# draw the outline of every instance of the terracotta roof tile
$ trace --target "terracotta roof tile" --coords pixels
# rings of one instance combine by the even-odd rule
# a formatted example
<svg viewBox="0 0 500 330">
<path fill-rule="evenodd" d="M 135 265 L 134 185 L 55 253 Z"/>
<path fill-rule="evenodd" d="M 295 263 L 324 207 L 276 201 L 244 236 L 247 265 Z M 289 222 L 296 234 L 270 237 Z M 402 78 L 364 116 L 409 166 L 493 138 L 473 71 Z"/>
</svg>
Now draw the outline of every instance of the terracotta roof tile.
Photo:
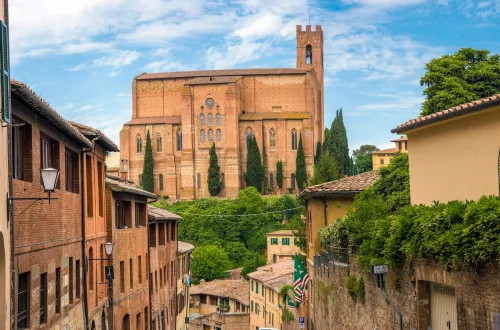
<svg viewBox="0 0 500 330">
<path fill-rule="evenodd" d="M 148 213 L 148 219 L 151 221 L 155 221 L 174 220 L 182 220 L 182 218 L 178 215 L 163 209 L 150 205 L 149 204 Z"/>
<path fill-rule="evenodd" d="M 130 121 L 125 123 L 124 126 L 138 125 L 153 124 L 181 124 L 182 120 L 181 116 L 170 116 L 166 117 L 153 117 L 137 118 L 133 119 Z"/>
<path fill-rule="evenodd" d="M 218 70 L 203 70 L 193 71 L 173 72 L 151 73 L 144 73 L 136 77 L 137 80 L 161 79 L 178 78 L 203 77 L 232 76 L 259 75 L 273 75 L 296 74 L 304 74 L 312 69 L 280 68 L 282 69 L 270 68 L 253 68 L 251 69 L 240 69 Z"/>
<path fill-rule="evenodd" d="M 239 115 L 239 120 L 246 120 L 251 121 L 255 120 L 286 119 L 299 119 L 297 120 L 306 119 L 310 119 L 310 114 L 306 112 L 250 112 L 252 113 L 247 113 Z"/>
<path fill-rule="evenodd" d="M 156 201 L 158 197 L 154 194 L 144 190 L 130 186 L 124 183 L 112 179 L 107 176 L 106 181 L 106 187 L 109 187 L 112 191 L 117 192 L 124 192 L 143 196 L 147 197 L 150 201 Z"/>
<path fill-rule="evenodd" d="M 117 145 L 103 133 L 99 130 L 89 126 L 74 122 L 75 121 L 69 121 L 69 123 L 80 131 L 81 133 L 92 141 L 92 139 L 97 137 L 96 143 L 100 144 L 108 151 L 116 152 L 120 150 Z"/>
<path fill-rule="evenodd" d="M 346 196 L 353 196 L 371 186 L 378 178 L 377 170 L 360 174 L 321 184 L 308 187 L 301 192 L 299 196 L 301 198 L 306 198 L 314 196 L 339 195 Z"/>
<path fill-rule="evenodd" d="M 399 151 L 395 148 L 389 148 L 391 149 L 386 149 L 372 152 L 372 154 L 380 154 L 391 153 L 395 153 Z"/>
<path fill-rule="evenodd" d="M 428 115 L 409 120 L 406 122 L 401 124 L 395 128 L 390 131 L 393 133 L 402 133 L 406 132 L 411 129 L 424 126 L 432 123 L 442 121 L 452 117 L 460 116 L 471 112 L 484 110 L 485 109 L 492 105 L 500 104 L 500 94 L 497 94 L 490 97 L 483 98 L 475 101 L 463 104 Z"/>
<path fill-rule="evenodd" d="M 292 236 L 294 235 L 293 230 L 278 230 L 280 231 L 276 231 L 268 233 L 267 235 L 273 235 L 280 236 L 278 235 L 288 236 Z"/>
<path fill-rule="evenodd" d="M 215 280 L 197 285 L 193 285 L 190 289 L 190 295 L 200 294 L 204 294 L 216 296 L 221 297 L 227 297 L 238 301 L 243 304 L 247 306 L 249 305 L 249 283 L 244 280 Z"/>
<path fill-rule="evenodd" d="M 293 285 L 293 274 L 286 274 L 264 283 L 264 286 L 278 293 L 280 292 L 281 288 L 285 285 Z"/>
<path fill-rule="evenodd" d="M 193 250 L 194 250 L 194 246 L 191 244 L 186 242 L 178 241 L 178 254 L 187 253 Z"/>
<path fill-rule="evenodd" d="M 260 267 L 254 272 L 247 274 L 248 277 L 259 281 L 265 284 L 269 281 L 274 280 L 285 275 L 293 274 L 294 270 L 294 261 L 292 258 L 291 260 L 287 260 L 275 263 Z"/>
</svg>

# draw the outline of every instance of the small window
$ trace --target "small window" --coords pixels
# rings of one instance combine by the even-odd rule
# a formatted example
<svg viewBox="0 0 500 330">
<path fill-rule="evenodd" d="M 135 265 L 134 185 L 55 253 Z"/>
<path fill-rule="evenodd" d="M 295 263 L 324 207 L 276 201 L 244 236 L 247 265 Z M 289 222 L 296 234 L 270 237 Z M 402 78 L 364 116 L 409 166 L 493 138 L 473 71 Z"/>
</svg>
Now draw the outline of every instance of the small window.
<svg viewBox="0 0 500 330">
<path fill-rule="evenodd" d="M 200 189 L 201 189 L 201 174 L 199 173 L 197 173 L 197 188 Z"/>
<path fill-rule="evenodd" d="M 296 188 L 296 181 L 295 174 L 292 173 L 291 176 L 291 187 L 294 191 Z"/>
<path fill-rule="evenodd" d="M 383 165 L 385 160 L 384 158 L 380 158 L 380 164 Z"/>
<path fill-rule="evenodd" d="M 73 257 L 70 257 L 68 266 L 69 268 L 69 280 L 68 278 L 69 285 L 68 283 L 69 289 L 68 287 L 69 295 L 69 304 L 73 304 L 74 298 L 74 289 L 73 291 L 74 285 L 74 271 L 73 267 L 74 267 L 73 261 Z"/>
<path fill-rule="evenodd" d="M 147 215 L 146 208 L 146 204 L 137 202 L 135 204 L 135 226 L 139 228 L 147 226 L 146 225 L 146 219 Z"/>
<path fill-rule="evenodd" d="M 130 285 L 130 289 L 133 289 L 134 284 L 133 283 L 133 260 L 131 257 L 129 260 L 129 275 Z"/>
<path fill-rule="evenodd" d="M 102 217 L 104 216 L 104 188 L 103 181 L 104 177 L 103 164 L 101 161 L 98 161 L 97 164 L 98 185 L 98 198 L 99 206 L 98 204 L 99 212 L 99 216 Z"/>
<path fill-rule="evenodd" d="M 145 307 L 144 310 L 144 329 L 147 330 L 148 330 L 149 315 L 148 314 L 148 307 Z"/>
<path fill-rule="evenodd" d="M 293 129 L 291 134 L 291 138 L 292 150 L 297 150 L 298 146 L 297 137 L 297 131 L 294 129 Z"/>
<path fill-rule="evenodd" d="M 200 142 L 205 142 L 205 132 L 206 131 L 202 130 L 200 132 Z"/>
<path fill-rule="evenodd" d="M 30 273 L 26 272 L 19 275 L 18 280 L 18 292 L 17 296 L 18 302 L 18 309 L 17 320 L 18 328 L 22 329 L 29 327 L 29 319 L 30 297 L 29 293 L 30 287 L 29 283 L 30 279 Z"/>
<path fill-rule="evenodd" d="M 216 115 L 216 124 L 217 126 L 221 126 L 222 118 L 221 119 L 221 115 L 222 114 L 218 113 Z"/>
<path fill-rule="evenodd" d="M 142 257 L 140 256 L 138 256 L 138 283 L 141 284 L 142 284 Z"/>
<path fill-rule="evenodd" d="M 246 146 L 248 152 L 248 149 L 253 138 L 253 132 L 251 128 L 247 128 L 245 135 L 246 141 Z"/>
<path fill-rule="evenodd" d="M 160 191 L 164 189 L 163 184 L 163 176 L 161 173 L 159 176 L 159 189 Z"/>
<path fill-rule="evenodd" d="M 225 189 L 225 174 L 223 173 L 221 173 L 221 181 L 222 185 L 221 188 L 224 189 Z"/>
<path fill-rule="evenodd" d="M 31 125 L 15 118 L 13 118 L 13 124 L 25 124 L 22 126 L 13 126 L 11 138 L 12 142 L 11 146 L 12 168 L 13 178 L 30 182 L 32 182 L 32 132 Z"/>
<path fill-rule="evenodd" d="M 55 282 L 56 286 L 55 305 L 55 310 L 56 314 L 60 314 L 61 312 L 61 268 L 59 267 L 57 268 L 56 269 L 56 275 Z"/>
<path fill-rule="evenodd" d="M 93 266 L 94 262 L 90 262 L 88 263 L 89 281 L 89 289 L 91 292 L 94 288 L 94 268 Z M 90 246 L 89 253 L 89 259 L 94 259 L 93 250 L 92 246 L 91 248 Z"/>
<path fill-rule="evenodd" d="M 200 126 L 204 126 L 205 124 L 205 116 L 204 114 L 200 114 L 199 119 L 199 124 Z"/>
<path fill-rule="evenodd" d="M 282 238 L 282 245 L 290 245 L 290 238 Z"/>
<path fill-rule="evenodd" d="M 214 130 L 210 129 L 208 131 L 208 141 L 211 142 L 213 141 L 213 131 Z"/>
<path fill-rule="evenodd" d="M 216 141 L 221 141 L 222 139 L 222 133 L 221 129 L 217 129 L 216 132 Z"/>
<path fill-rule="evenodd" d="M 182 151 L 182 133 L 181 129 L 179 129 L 176 134 L 177 140 L 177 151 Z"/>
<path fill-rule="evenodd" d="M 272 191 L 274 191 L 274 178 L 273 173 L 270 173 L 269 176 L 269 185 Z"/>
<path fill-rule="evenodd" d="M 51 168 L 60 169 L 60 165 L 59 162 L 60 158 L 59 151 L 59 142 L 52 139 L 42 133 L 41 132 L 40 145 L 41 149 L 40 158 L 41 163 L 40 164 L 41 169 L 47 168 Z M 56 188 L 60 188 L 60 179 L 57 182 Z M 41 176 L 40 181 L 41 183 Z"/>
<path fill-rule="evenodd" d="M 40 293 L 39 291 L 40 297 L 40 324 L 45 324 L 47 321 L 47 315 L 48 311 L 47 306 L 47 273 L 44 273 L 40 275 Z"/>
<path fill-rule="evenodd" d="M 66 191 L 75 193 L 79 193 L 79 173 L 78 158 L 78 154 L 66 148 L 65 153 L 65 179 Z"/>
<path fill-rule="evenodd" d="M 398 150 L 402 150 L 402 142 L 400 141 L 398 141 Z"/>
<path fill-rule="evenodd" d="M 156 142 L 157 153 L 161 153 L 162 151 L 162 139 L 161 135 L 157 135 Z"/>
<path fill-rule="evenodd" d="M 86 196 L 87 216 L 92 218 L 93 214 L 93 206 L 94 208 L 93 201 L 94 203 L 93 196 L 93 184 L 92 157 L 86 153 L 85 157 L 85 161 L 86 189 Z"/>
<path fill-rule="evenodd" d="M 276 150 L 276 133 L 274 129 L 271 129 L 270 132 L 269 138 L 269 142 L 270 150 Z"/>
<path fill-rule="evenodd" d="M 123 319 L 122 322 L 122 330 L 130 330 L 130 318 L 129 314 L 126 314 Z"/>
<path fill-rule="evenodd" d="M 136 140 L 136 153 L 138 154 L 142 154 L 142 139 L 140 135 L 137 135 Z"/>
<path fill-rule="evenodd" d="M 271 238 L 270 242 L 272 246 L 273 245 L 278 245 L 278 238 Z"/>
<path fill-rule="evenodd" d="M 312 47 L 309 43 L 306 47 L 306 64 L 307 64 L 311 65 L 312 63 Z"/>
<path fill-rule="evenodd" d="M 150 247 L 156 247 L 156 225 L 157 224 L 153 223 L 149 225 L 150 244 Z"/>
<path fill-rule="evenodd" d="M 138 330 L 142 329 L 141 313 L 138 313 L 136 316 L 136 330 Z"/>
<path fill-rule="evenodd" d="M 159 223 L 158 226 L 158 235 L 159 239 L 158 241 L 158 245 L 165 245 L 166 241 L 165 224 L 163 223 Z"/>
<path fill-rule="evenodd" d="M 124 261 L 120 261 L 120 292 L 123 293 L 125 292 L 125 270 Z"/>
<path fill-rule="evenodd" d="M 405 150 L 408 150 L 408 143 L 409 142 L 405 141 Z"/>
<path fill-rule="evenodd" d="M 131 209 L 131 202 L 129 201 L 116 201 L 115 205 L 116 225 L 118 229 L 132 228 Z"/>
</svg>

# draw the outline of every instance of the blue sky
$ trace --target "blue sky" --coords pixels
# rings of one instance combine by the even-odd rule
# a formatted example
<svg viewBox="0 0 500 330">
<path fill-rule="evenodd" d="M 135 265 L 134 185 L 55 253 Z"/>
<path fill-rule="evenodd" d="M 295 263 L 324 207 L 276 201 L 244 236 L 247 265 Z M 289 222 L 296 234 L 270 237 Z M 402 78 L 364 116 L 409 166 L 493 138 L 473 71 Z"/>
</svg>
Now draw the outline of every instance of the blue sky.
<svg viewBox="0 0 500 330">
<path fill-rule="evenodd" d="M 367 143 L 383 148 L 390 146 L 391 128 L 418 115 L 423 98 L 419 80 L 426 62 L 435 57 L 454 52 L 462 47 L 487 49 L 494 53 L 500 53 L 499 24 L 500 0 L 233 0 L 176 0 L 172 1 L 150 0 L 10 0 L 11 77 L 26 83 L 66 118 L 97 127 L 118 143 L 119 130 L 131 117 L 131 85 L 133 77 L 143 72 L 172 71 L 203 69 L 295 66 L 295 25 L 300 24 L 322 25 L 325 39 L 325 125 L 330 126 L 336 109 L 342 108 L 351 150 Z"/>
</svg>

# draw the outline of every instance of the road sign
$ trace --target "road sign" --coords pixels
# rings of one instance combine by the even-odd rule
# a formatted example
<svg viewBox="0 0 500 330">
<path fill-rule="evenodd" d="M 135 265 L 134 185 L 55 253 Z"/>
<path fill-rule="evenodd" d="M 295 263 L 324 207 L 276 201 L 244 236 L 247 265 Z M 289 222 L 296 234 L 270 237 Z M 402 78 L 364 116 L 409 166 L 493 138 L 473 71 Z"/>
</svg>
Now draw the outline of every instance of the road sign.
<svg viewBox="0 0 500 330">
<path fill-rule="evenodd" d="M 106 279 L 109 280 L 113 280 L 114 278 L 114 270 L 113 266 L 106 266 L 105 269 Z"/>
<path fill-rule="evenodd" d="M 299 327 L 300 329 L 304 329 L 305 322 L 305 318 L 303 317 L 299 317 Z"/>
<path fill-rule="evenodd" d="M 372 273 L 375 274 L 381 274 L 388 273 L 388 266 L 386 265 L 379 265 L 375 266 L 372 266 Z"/>
</svg>

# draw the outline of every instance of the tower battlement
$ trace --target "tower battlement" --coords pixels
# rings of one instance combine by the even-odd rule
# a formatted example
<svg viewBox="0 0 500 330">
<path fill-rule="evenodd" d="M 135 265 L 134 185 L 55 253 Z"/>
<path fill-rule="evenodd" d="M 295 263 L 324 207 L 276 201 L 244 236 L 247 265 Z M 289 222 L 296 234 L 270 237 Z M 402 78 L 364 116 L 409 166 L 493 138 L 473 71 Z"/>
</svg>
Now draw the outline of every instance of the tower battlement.
<svg viewBox="0 0 500 330">
<path fill-rule="evenodd" d="M 322 28 L 321 25 L 316 25 L 315 27 L 315 31 L 312 31 L 311 29 L 311 25 L 306 25 L 306 31 L 302 30 L 302 25 L 296 25 L 296 31 L 297 33 L 302 32 L 322 32 Z"/>
</svg>

